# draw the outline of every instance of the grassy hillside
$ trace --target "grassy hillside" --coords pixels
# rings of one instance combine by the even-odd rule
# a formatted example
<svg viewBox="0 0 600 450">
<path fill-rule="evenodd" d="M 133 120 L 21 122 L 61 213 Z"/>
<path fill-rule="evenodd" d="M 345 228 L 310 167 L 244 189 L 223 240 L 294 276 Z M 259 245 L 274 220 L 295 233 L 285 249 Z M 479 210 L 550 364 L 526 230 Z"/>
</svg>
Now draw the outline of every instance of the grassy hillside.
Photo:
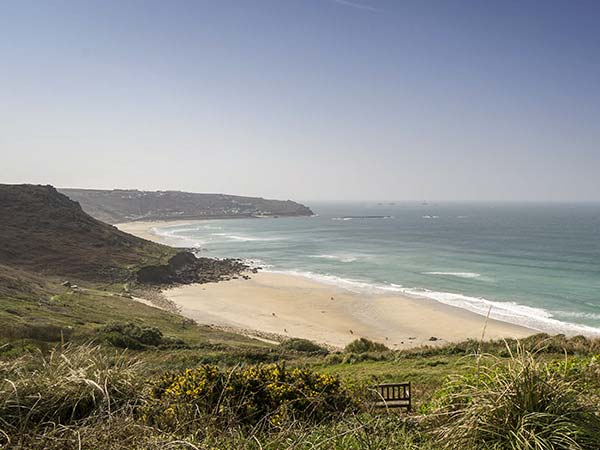
<svg viewBox="0 0 600 450">
<path fill-rule="evenodd" d="M 176 282 L 180 279 L 192 281 L 217 279 L 233 271 L 240 270 L 240 263 L 195 258 L 190 254 L 127 234 L 86 214 L 78 204 L 49 186 L 19 185 L 0 185 L 0 341 L 17 341 L 22 345 L 55 342 L 73 339 L 79 341 L 93 337 L 101 327 L 113 322 L 132 323 L 142 326 L 159 326 L 169 335 L 191 342 L 203 340 L 208 332 L 197 327 L 181 328 L 182 320 L 180 316 L 150 307 L 132 299 L 131 294 L 147 288 L 139 281 L 139 274 L 158 273 L 158 282 Z M 67 279 L 71 286 L 62 286 Z M 231 335 L 226 340 L 239 338 Z"/>
<path fill-rule="evenodd" d="M 153 192 L 133 190 L 109 190 L 69 189 L 65 188 L 59 190 L 72 199 L 78 201 L 86 212 L 92 216 L 108 223 L 118 223 L 136 220 L 162 220 L 248 217 L 265 215 L 274 216 L 301 216 L 312 215 L 310 208 L 289 200 L 285 201 L 220 194 L 212 194 L 192 193 L 176 191 L 163 191 Z"/>
<path fill-rule="evenodd" d="M 265 344 L 230 340 L 222 336 L 212 341 L 199 341 L 187 348 L 130 350 L 123 354 L 104 343 L 101 347 L 85 345 L 58 347 L 46 353 L 24 352 L 21 357 L 4 356 L 0 361 L 0 442 L 11 448 L 53 449 L 151 449 L 174 448 L 283 450 L 323 448 L 345 450 L 374 449 L 452 450 L 525 449 L 596 450 L 600 444 L 600 360 L 597 355 L 600 342 L 577 338 L 538 336 L 519 343 L 514 341 L 489 343 L 482 346 L 476 341 L 408 351 L 382 351 L 357 354 L 347 351 L 326 355 Z M 372 385 L 377 382 L 412 380 L 415 409 L 411 415 L 396 411 L 374 410 L 369 403 Z M 208 329 L 207 339 L 215 335 Z"/>
<path fill-rule="evenodd" d="M 146 265 L 163 263 L 177 252 L 173 249 L 122 232 L 112 226 L 99 221 L 86 214 L 78 204 L 49 186 L 17 185 L 0 185 L 0 261 L 3 265 L 40 275 L 53 275 L 87 280 L 112 282 L 123 281 L 135 269 Z"/>
</svg>

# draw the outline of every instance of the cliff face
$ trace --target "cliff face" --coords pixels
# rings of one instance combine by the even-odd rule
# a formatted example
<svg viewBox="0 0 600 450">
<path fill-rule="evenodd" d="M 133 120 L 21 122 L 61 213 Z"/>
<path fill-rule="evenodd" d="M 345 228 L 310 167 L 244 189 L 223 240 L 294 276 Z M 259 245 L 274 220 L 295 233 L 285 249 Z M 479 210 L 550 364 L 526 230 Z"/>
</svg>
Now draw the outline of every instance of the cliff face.
<svg viewBox="0 0 600 450">
<path fill-rule="evenodd" d="M 174 191 L 161 191 L 153 192 L 133 190 L 99 190 L 77 189 L 61 189 L 60 191 L 72 199 L 80 203 L 83 210 L 92 216 L 107 223 L 118 223 L 137 220 L 162 220 L 185 219 L 224 218 L 267 216 L 305 216 L 313 214 L 309 207 L 289 200 L 285 201 L 220 194 L 205 194 Z"/>
</svg>

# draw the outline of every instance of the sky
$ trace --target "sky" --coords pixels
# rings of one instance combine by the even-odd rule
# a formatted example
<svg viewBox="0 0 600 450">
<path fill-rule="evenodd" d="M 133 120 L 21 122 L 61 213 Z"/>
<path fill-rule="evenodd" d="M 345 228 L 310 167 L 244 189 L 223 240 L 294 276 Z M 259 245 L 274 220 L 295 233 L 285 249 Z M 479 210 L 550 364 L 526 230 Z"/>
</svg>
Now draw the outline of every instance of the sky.
<svg viewBox="0 0 600 450">
<path fill-rule="evenodd" d="M 122 188 L 216 192 L 297 200 L 600 201 L 600 5 L 599 1 L 379 0 L 72 0 L 0 0 L 0 183 L 52 184 L 59 187 Z"/>
</svg>

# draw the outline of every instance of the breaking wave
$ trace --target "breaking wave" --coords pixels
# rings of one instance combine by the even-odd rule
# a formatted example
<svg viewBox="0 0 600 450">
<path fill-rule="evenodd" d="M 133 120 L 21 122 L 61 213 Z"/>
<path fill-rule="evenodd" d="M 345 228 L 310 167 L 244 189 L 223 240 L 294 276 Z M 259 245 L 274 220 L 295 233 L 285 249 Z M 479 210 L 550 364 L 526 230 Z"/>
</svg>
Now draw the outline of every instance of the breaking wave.
<svg viewBox="0 0 600 450">
<path fill-rule="evenodd" d="M 423 272 L 423 274 L 428 275 L 452 276 L 454 277 L 470 279 L 477 278 L 481 277 L 481 274 L 473 272 L 447 272 L 434 271 L 430 272 Z"/>
<path fill-rule="evenodd" d="M 353 262 L 358 260 L 360 258 L 359 257 L 351 255 L 346 255 L 324 254 L 320 254 L 318 255 L 309 255 L 310 258 L 315 258 L 331 260 L 347 263 Z"/>
<path fill-rule="evenodd" d="M 596 336 L 600 336 L 600 329 L 589 326 L 564 322 L 555 318 L 555 315 L 561 315 L 559 311 L 553 312 L 540 308 L 522 305 L 514 302 L 506 302 L 494 301 L 481 297 L 473 297 L 455 293 L 441 292 L 417 288 L 407 288 L 397 284 L 389 283 L 376 283 L 328 274 L 321 274 L 305 271 L 287 270 L 289 271 L 269 270 L 269 272 L 305 277 L 321 283 L 338 287 L 352 292 L 366 294 L 378 294 L 393 293 L 402 294 L 415 298 L 426 298 L 446 305 L 464 309 L 483 316 L 490 314 L 490 318 L 540 331 L 551 333 L 563 333 L 569 335 L 582 334 Z"/>
<path fill-rule="evenodd" d="M 262 237 L 243 235 L 239 235 L 224 233 L 212 233 L 211 235 L 225 238 L 229 240 L 244 242 L 263 241 L 278 241 L 284 238 L 278 237 Z"/>
</svg>

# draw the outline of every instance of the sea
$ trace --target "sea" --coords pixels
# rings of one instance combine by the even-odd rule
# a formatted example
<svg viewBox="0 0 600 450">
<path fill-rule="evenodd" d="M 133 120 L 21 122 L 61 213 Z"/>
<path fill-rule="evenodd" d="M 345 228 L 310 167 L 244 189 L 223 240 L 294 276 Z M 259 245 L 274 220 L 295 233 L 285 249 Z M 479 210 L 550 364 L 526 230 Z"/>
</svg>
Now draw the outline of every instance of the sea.
<svg viewBox="0 0 600 450">
<path fill-rule="evenodd" d="M 398 294 L 430 299 L 497 319 L 554 334 L 600 336 L 600 203 L 565 204 L 515 203 L 349 203 L 308 203 L 316 215 L 309 217 L 209 220 L 183 225 L 166 225 L 154 229 L 168 244 L 198 248 L 203 256 L 241 258 L 268 271 L 298 275 L 365 295 L 365 302 L 372 295 Z"/>
</svg>

